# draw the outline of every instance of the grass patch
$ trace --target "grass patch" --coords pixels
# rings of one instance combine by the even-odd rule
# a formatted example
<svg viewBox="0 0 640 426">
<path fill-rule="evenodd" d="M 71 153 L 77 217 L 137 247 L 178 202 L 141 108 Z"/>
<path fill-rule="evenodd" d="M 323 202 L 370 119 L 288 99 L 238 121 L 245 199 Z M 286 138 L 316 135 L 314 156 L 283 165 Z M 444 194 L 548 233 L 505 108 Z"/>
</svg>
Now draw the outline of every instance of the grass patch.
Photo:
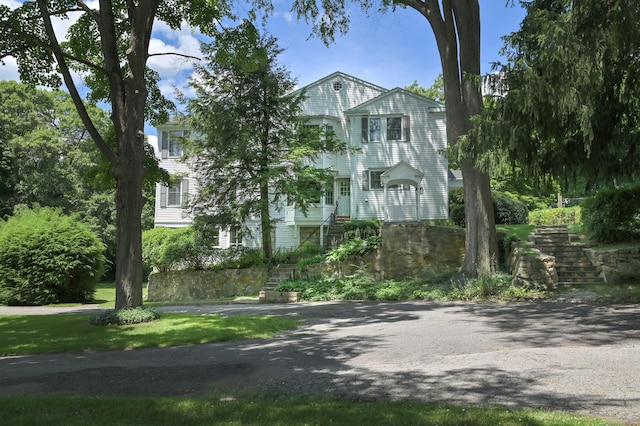
<svg viewBox="0 0 640 426">
<path fill-rule="evenodd" d="M 407 401 L 389 402 L 349 401 L 325 397 L 285 398 L 252 398 L 248 400 L 228 400 L 224 398 L 167 398 L 89 397 L 6 397 L 0 400 L 0 409 L 13 425 L 49 424 L 82 425 L 184 425 L 329 425 L 453 425 L 545 425 L 592 426 L 622 424 L 599 419 L 558 412 L 518 410 L 495 407 L 468 407 Z"/>
<path fill-rule="evenodd" d="M 150 347 L 163 347 L 255 338 L 271 338 L 281 332 L 295 329 L 298 325 L 298 320 L 286 317 L 266 316 L 234 316 L 175 314 L 166 313 L 161 319 L 146 323 L 122 326 L 97 326 L 89 324 L 90 315 L 68 315 L 0 316 L 0 356 L 100 350 L 120 350 Z"/>
<path fill-rule="evenodd" d="M 496 225 L 497 232 L 503 232 L 506 239 L 512 239 L 519 240 L 523 242 L 528 241 L 528 235 L 536 231 L 536 226 L 528 224 L 521 224 L 519 225 Z"/>
</svg>

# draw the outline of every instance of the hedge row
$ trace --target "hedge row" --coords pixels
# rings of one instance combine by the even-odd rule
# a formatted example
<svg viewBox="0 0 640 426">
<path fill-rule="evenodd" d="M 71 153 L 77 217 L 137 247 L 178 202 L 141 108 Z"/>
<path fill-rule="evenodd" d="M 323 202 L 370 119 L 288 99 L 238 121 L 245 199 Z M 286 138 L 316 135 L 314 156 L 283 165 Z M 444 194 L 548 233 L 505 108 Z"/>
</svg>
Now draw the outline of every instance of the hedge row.
<svg viewBox="0 0 640 426">
<path fill-rule="evenodd" d="M 598 241 L 608 243 L 640 239 L 640 183 L 626 188 L 601 190 L 594 196 L 583 201 L 582 206 L 582 212 L 583 230 L 587 236 Z"/>
<path fill-rule="evenodd" d="M 495 191 L 492 195 L 494 213 L 494 219 L 496 224 L 526 224 L 528 219 L 529 212 L 525 203 L 514 198 L 504 193 Z M 450 197 L 450 218 L 453 223 L 459 226 L 465 227 L 464 197 L 463 188 L 459 188 L 451 192 Z"/>
</svg>

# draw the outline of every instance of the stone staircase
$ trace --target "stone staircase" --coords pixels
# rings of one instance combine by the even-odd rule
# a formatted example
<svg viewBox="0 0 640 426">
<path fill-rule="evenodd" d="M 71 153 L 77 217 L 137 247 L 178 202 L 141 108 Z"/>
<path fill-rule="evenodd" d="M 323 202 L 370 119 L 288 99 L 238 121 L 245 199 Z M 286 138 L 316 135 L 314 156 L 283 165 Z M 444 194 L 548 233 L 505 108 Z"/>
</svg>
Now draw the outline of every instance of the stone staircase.
<svg viewBox="0 0 640 426">
<path fill-rule="evenodd" d="M 547 255 L 554 256 L 555 260 L 555 268 L 557 273 L 559 285 L 586 284 L 601 284 L 605 282 L 599 275 L 597 268 L 593 265 L 583 250 L 583 244 L 571 241 L 578 238 L 575 234 L 569 234 L 566 226 L 539 226 L 534 234 L 529 234 L 529 239 L 528 246 L 532 247 Z"/>
<path fill-rule="evenodd" d="M 336 216 L 334 223 L 330 226 L 329 231 L 327 235 L 327 248 L 332 249 L 338 247 L 344 240 L 344 223 L 350 220 L 350 216 Z"/>
<path fill-rule="evenodd" d="M 297 296 L 295 296 L 295 300 L 292 299 L 293 296 L 288 292 L 278 292 L 274 290 L 281 282 L 295 278 L 295 276 L 297 269 L 297 265 L 293 264 L 278 264 L 272 271 L 259 294 L 259 302 L 293 302 L 297 301 Z"/>
</svg>

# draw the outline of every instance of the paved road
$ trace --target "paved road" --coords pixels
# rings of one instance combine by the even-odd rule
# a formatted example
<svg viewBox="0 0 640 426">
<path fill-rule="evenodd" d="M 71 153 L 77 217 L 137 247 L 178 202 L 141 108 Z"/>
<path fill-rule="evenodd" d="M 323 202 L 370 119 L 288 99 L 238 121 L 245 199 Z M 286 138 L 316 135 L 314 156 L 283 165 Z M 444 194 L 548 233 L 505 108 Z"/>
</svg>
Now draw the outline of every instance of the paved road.
<svg viewBox="0 0 640 426">
<path fill-rule="evenodd" d="M 234 395 L 250 390 L 313 395 L 330 393 L 348 397 L 397 399 L 404 398 L 465 404 L 494 404 L 517 407 L 541 407 L 590 414 L 640 423 L 640 307 L 551 302 L 498 304 L 405 302 L 401 303 L 307 303 L 283 305 L 244 305 L 168 307 L 162 309 L 226 315 L 268 313 L 297 316 L 304 320 L 304 326 L 294 333 L 270 340 L 255 340 L 184 347 L 111 352 L 13 357 L 0 358 L 0 396 L 59 394 L 178 396 L 201 395 Z"/>
</svg>

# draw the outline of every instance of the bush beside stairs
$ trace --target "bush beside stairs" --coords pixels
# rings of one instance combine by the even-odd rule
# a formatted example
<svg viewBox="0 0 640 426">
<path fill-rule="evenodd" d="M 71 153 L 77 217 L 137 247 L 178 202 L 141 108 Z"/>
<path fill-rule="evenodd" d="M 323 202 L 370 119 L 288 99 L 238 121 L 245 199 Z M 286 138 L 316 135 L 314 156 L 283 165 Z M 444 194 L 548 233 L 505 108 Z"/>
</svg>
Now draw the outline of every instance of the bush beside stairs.
<svg viewBox="0 0 640 426">
<path fill-rule="evenodd" d="M 571 241 L 577 239 L 577 235 L 569 233 L 566 226 L 539 226 L 534 234 L 529 234 L 529 246 L 555 258 L 555 266 L 558 278 L 558 285 L 595 284 L 604 284 L 604 280 L 600 277 L 598 269 L 593 265 L 583 249 L 584 244 Z"/>
</svg>

